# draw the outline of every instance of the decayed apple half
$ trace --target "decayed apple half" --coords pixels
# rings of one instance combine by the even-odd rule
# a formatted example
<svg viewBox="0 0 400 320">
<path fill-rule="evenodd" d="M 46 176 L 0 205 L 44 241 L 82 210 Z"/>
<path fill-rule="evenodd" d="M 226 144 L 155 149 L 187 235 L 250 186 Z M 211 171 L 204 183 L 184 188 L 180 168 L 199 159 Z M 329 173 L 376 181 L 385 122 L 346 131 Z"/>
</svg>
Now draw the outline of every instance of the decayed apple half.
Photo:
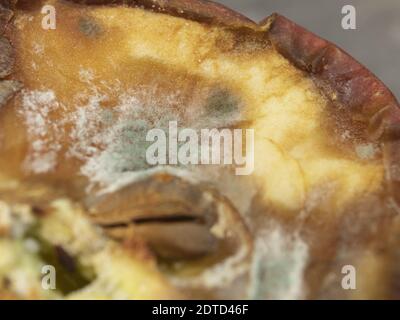
<svg viewBox="0 0 400 320">
<path fill-rule="evenodd" d="M 226 298 L 372 298 L 393 297 L 396 265 L 398 176 L 400 110 L 394 97 L 375 77 L 341 50 L 276 14 L 257 24 L 223 7 L 207 1 L 178 0 L 174 1 L 69 1 L 47 0 L 43 1 L 1 1 L 0 74 L 4 80 L 0 83 L 0 222 L 5 220 L 1 239 L 0 272 L 3 295 L 20 298 L 58 297 L 79 298 L 166 298 L 189 297 Z M 232 166 L 182 166 L 152 167 L 145 162 L 146 132 L 152 128 L 167 128 L 168 121 L 176 121 L 181 128 L 238 128 L 254 130 L 254 172 L 248 176 L 236 176 Z M 62 289 L 50 293 L 40 288 L 40 266 L 54 261 L 64 273 Z M 359 290 L 343 291 L 341 286 L 342 268 L 353 264 L 358 270 Z M 54 6 L 56 14 L 56 29 L 42 28 L 46 5 Z"/>
</svg>

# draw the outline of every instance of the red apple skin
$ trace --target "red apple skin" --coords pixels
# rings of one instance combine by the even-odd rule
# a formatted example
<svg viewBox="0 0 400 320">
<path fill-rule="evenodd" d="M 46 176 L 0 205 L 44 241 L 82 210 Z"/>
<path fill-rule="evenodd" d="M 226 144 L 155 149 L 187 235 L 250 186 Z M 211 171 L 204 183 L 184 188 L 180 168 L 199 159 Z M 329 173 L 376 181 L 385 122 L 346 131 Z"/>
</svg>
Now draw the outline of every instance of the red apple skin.
<svg viewBox="0 0 400 320">
<path fill-rule="evenodd" d="M 333 44 L 319 37 L 280 15 L 275 14 L 263 21 L 260 25 L 265 25 L 268 30 L 269 38 L 277 50 L 297 67 L 310 75 L 317 85 L 331 101 L 334 107 L 344 107 L 352 114 L 365 123 L 365 134 L 371 141 L 380 141 L 383 147 L 385 164 L 389 189 L 398 206 L 400 205 L 400 109 L 397 100 L 387 87 L 372 73 L 348 54 Z"/>
<path fill-rule="evenodd" d="M 266 23 L 269 24 L 269 37 L 278 51 L 300 69 L 310 74 L 319 86 L 333 103 L 342 105 L 369 123 L 368 134 L 373 139 L 377 139 L 383 136 L 387 138 L 393 137 L 393 125 L 400 122 L 400 112 L 398 103 L 393 95 L 379 79 L 362 65 L 345 52 L 333 44 L 322 39 L 280 15 L 275 14 L 269 18 Z M 383 123 L 377 119 L 384 110 L 388 123 Z"/>
</svg>

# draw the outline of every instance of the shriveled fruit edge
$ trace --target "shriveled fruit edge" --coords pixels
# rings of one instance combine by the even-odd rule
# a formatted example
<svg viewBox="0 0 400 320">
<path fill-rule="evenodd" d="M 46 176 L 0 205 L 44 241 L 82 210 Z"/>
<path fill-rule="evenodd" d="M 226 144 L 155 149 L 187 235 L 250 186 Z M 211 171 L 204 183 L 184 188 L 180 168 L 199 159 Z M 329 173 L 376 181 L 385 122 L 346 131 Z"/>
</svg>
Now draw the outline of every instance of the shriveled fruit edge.
<svg viewBox="0 0 400 320">
<path fill-rule="evenodd" d="M 304 29 L 281 15 L 275 14 L 263 21 L 260 26 L 265 28 L 274 47 L 298 68 L 310 74 L 315 83 L 332 103 L 333 108 L 344 108 L 361 121 L 365 123 L 367 130 L 366 134 L 369 140 L 381 142 L 383 148 L 386 177 L 388 184 L 388 189 L 399 209 L 400 203 L 400 108 L 398 102 L 390 90 L 372 73 L 348 54 L 333 44 Z"/>
</svg>

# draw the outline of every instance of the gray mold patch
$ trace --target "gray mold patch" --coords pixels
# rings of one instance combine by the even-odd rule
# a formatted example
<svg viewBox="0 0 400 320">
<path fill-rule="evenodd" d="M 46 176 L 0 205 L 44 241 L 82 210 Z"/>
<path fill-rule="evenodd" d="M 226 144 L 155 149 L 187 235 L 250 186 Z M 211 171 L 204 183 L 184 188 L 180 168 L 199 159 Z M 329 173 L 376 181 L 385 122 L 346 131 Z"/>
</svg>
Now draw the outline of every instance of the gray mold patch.
<svg viewBox="0 0 400 320">
<path fill-rule="evenodd" d="M 231 93 L 227 90 L 223 89 L 219 89 L 213 91 L 207 100 L 206 109 L 210 116 L 214 116 L 218 117 L 229 116 L 233 114 L 238 111 L 239 107 L 239 99 L 237 98 Z"/>
<path fill-rule="evenodd" d="M 287 235 L 283 232 L 279 226 L 274 226 L 260 233 L 257 237 L 255 245 L 252 269 L 252 283 L 250 295 L 250 299 L 296 300 L 294 299 L 304 299 L 305 294 L 304 281 L 304 273 L 308 259 L 308 246 L 299 236 Z"/>
</svg>

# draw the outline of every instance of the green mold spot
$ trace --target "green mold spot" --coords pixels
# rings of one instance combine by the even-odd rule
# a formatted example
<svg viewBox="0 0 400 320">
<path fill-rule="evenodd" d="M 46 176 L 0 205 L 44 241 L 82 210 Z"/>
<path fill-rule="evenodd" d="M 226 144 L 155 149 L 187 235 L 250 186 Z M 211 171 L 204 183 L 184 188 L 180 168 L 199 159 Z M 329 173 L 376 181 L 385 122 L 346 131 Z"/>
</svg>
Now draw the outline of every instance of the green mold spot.
<svg viewBox="0 0 400 320">
<path fill-rule="evenodd" d="M 100 25 L 90 17 L 81 17 L 79 20 L 79 29 L 81 33 L 90 38 L 94 38 L 98 36 L 102 33 L 102 29 Z"/>
<path fill-rule="evenodd" d="M 219 90 L 215 90 L 209 97 L 206 104 L 206 110 L 209 115 L 216 117 L 224 116 L 228 116 L 233 114 L 239 110 L 239 99 L 235 96 L 229 91 L 225 89 L 221 89 Z"/>
</svg>

